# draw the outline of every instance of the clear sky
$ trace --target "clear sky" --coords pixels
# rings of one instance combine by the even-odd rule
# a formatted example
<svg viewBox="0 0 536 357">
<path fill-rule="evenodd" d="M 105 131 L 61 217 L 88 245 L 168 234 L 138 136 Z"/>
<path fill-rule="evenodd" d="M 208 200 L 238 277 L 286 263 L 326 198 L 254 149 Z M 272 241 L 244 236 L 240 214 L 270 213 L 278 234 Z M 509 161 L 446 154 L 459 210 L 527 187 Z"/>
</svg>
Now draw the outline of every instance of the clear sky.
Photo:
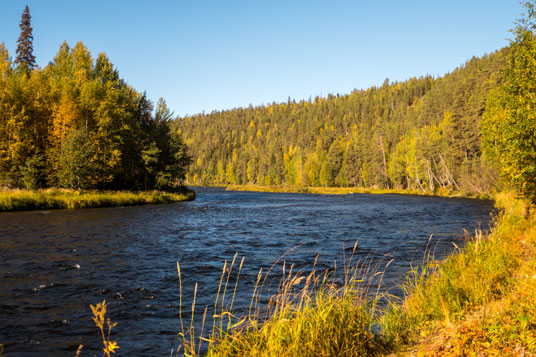
<svg viewBox="0 0 536 357">
<path fill-rule="evenodd" d="M 34 0 L 0 0 L 0 37 L 14 58 L 21 14 L 26 4 L 30 7 L 34 39 L 34 52 L 39 66 L 44 67 L 50 62 L 65 39 L 71 46 L 82 40 L 95 57 L 100 52 L 104 51 L 126 81 L 139 91 L 146 91 L 151 101 L 163 97 L 176 114 L 181 115 L 284 101 L 289 97 L 298 100 L 330 94 L 346 94 L 354 90 L 382 84 L 386 77 L 399 81 L 428 74 L 439 76 L 451 71 L 472 57 L 492 52 L 506 45 L 511 35 L 508 31 L 524 11 L 518 0 L 366 0 L 343 1 L 335 0 L 316 1 L 272 0 L 165 0 L 102 0 L 80 1 Z"/>
</svg>

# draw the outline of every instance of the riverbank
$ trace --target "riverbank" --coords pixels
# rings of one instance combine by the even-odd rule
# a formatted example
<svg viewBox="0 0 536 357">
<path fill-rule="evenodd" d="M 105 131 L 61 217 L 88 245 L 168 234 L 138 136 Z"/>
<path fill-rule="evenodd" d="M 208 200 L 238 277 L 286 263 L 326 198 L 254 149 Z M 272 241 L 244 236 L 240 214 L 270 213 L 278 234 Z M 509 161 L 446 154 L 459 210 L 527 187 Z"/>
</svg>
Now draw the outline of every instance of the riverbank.
<svg viewBox="0 0 536 357">
<path fill-rule="evenodd" d="M 432 252 L 426 255 L 421 264 L 408 273 L 401 287 L 405 297 L 400 301 L 374 287 L 375 279 L 383 273 L 361 261 L 352 266 L 346 259 L 347 279 L 345 285 L 339 286 L 325 273 L 304 274 L 290 270 L 280 283 L 280 292 L 270 300 L 267 319 L 263 312 L 251 310 L 248 315 L 232 319 L 232 312 L 223 307 L 214 315 L 222 320 L 205 340 L 210 343 L 208 355 L 283 355 L 422 355 L 426 356 L 489 355 L 531 355 L 536 353 L 536 306 L 533 299 L 536 293 L 536 208 L 527 201 L 518 199 L 510 194 L 499 194 L 495 201 L 500 211 L 489 234 L 476 233 L 463 248 L 457 247 L 449 257 L 440 262 L 434 259 Z M 197 336 L 189 338 L 183 334 L 183 345 L 187 353 L 196 354 Z M 251 305 L 256 306 L 257 298 L 254 291 Z M 262 290 L 262 281 L 258 286 Z"/>
<path fill-rule="evenodd" d="M 353 187 L 314 187 L 292 186 L 280 186 L 274 185 L 270 186 L 248 185 L 229 185 L 226 189 L 230 191 L 243 191 L 262 192 L 295 193 L 318 194 L 334 194 L 338 195 L 353 194 L 401 194 L 427 196 L 450 197 L 485 199 L 491 200 L 494 197 L 491 195 L 472 192 L 463 192 L 439 190 L 432 192 L 419 190 L 401 189 L 384 189 Z"/>
<path fill-rule="evenodd" d="M 6 190 L 0 191 L 0 212 L 11 211 L 31 210 L 54 209 L 67 209 L 90 208 L 107 207 L 130 206 L 152 204 L 159 204 L 195 200 L 195 192 L 183 187 L 174 192 L 150 191 L 133 192 L 127 191 L 82 191 L 63 189 L 29 190 Z"/>
<path fill-rule="evenodd" d="M 536 208 L 526 200 L 516 199 L 510 194 L 499 194 L 496 198 L 496 204 L 500 211 L 494 226 L 488 235 L 476 234 L 463 249 L 457 248 L 451 256 L 439 264 L 431 258 L 421 267 L 410 272 L 404 286 L 406 296 L 402 304 L 395 305 L 383 315 L 380 321 L 385 341 L 390 343 L 397 355 L 434 355 L 452 356 L 480 354 L 510 356 L 533 355 L 536 351 L 536 305 L 533 300 L 536 293 Z"/>
</svg>

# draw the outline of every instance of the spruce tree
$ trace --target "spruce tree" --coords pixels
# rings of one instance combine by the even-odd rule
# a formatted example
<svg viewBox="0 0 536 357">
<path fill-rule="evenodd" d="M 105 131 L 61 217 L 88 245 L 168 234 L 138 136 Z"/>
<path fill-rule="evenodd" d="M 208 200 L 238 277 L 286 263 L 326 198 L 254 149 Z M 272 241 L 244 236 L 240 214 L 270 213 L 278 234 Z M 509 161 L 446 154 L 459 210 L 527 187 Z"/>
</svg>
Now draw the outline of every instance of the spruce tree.
<svg viewBox="0 0 536 357">
<path fill-rule="evenodd" d="M 28 71 L 30 71 L 35 68 L 36 64 L 35 61 L 35 57 L 33 54 L 33 39 L 31 23 L 31 18 L 28 5 L 27 4 L 21 17 L 21 21 L 19 25 L 21 33 L 17 41 L 18 44 L 16 52 L 17 55 L 15 60 L 15 64 L 22 66 Z"/>
</svg>

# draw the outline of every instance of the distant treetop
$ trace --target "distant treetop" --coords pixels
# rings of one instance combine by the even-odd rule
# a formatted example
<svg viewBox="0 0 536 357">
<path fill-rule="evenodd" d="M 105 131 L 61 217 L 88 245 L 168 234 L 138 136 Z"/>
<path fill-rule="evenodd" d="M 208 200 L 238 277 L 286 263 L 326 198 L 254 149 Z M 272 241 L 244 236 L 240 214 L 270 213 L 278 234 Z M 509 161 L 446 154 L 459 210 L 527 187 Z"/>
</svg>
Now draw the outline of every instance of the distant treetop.
<svg viewBox="0 0 536 357">
<path fill-rule="evenodd" d="M 15 60 L 15 64 L 25 67 L 29 72 L 36 67 L 35 57 L 33 54 L 33 39 L 31 23 L 31 17 L 29 8 L 26 4 L 26 6 L 21 17 L 21 21 L 19 25 L 21 32 L 19 37 L 17 41 L 18 44 L 16 52 L 17 55 Z"/>
</svg>

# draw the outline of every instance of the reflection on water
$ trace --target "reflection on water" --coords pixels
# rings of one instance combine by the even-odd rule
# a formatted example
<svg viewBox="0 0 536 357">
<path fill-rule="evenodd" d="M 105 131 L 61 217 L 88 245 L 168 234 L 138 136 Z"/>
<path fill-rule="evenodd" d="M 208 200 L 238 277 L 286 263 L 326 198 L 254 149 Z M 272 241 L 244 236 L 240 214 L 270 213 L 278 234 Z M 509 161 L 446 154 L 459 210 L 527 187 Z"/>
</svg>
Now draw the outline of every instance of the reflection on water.
<svg viewBox="0 0 536 357">
<path fill-rule="evenodd" d="M 300 246 L 285 256 L 285 261 L 301 269 L 309 269 L 318 253 L 318 269 L 332 268 L 337 260 L 341 266 L 343 251 L 358 242 L 357 257 L 383 256 L 393 260 L 383 279 L 388 288 L 394 286 L 412 262 L 420 262 L 431 233 L 437 256 L 443 256 L 452 250 L 452 243 L 463 244 L 463 228 L 471 232 L 479 226 L 487 229 L 493 204 L 485 201 L 394 195 L 363 195 L 329 196 L 294 194 L 231 192 L 213 188 L 198 190 L 196 201 L 175 204 L 137 207 L 0 213 L 0 342 L 5 344 L 5 355 L 72 356 L 80 344 L 84 344 L 83 356 L 101 355 L 100 339 L 91 319 L 89 305 L 106 299 L 109 305 L 109 315 L 117 324 L 113 338 L 118 339 L 121 355 L 167 355 L 178 346 L 177 334 L 180 330 L 178 315 L 179 294 L 176 261 L 181 263 L 184 307 L 190 305 L 195 282 L 199 282 L 198 305 L 212 304 L 224 260 L 231 260 L 235 253 L 246 258 L 239 282 L 245 284 L 236 298 L 235 306 L 239 311 L 248 308 L 251 289 L 260 268 L 266 269 L 290 248 Z"/>
</svg>

